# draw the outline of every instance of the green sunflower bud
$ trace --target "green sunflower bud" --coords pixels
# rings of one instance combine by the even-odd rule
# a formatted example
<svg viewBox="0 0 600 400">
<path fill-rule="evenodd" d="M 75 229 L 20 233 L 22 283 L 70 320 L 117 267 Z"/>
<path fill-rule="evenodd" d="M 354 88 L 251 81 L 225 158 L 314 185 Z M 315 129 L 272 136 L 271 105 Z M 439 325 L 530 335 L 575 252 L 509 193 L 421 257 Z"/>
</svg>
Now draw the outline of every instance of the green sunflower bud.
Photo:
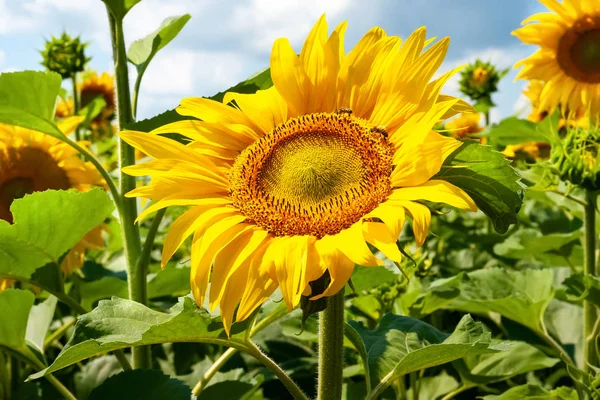
<svg viewBox="0 0 600 400">
<path fill-rule="evenodd" d="M 567 135 L 559 142 L 553 144 L 551 156 L 551 161 L 555 167 L 561 179 L 588 190 L 600 190 L 600 159 L 598 156 L 600 148 L 600 131 L 595 129 L 573 129 L 568 131 Z"/>
<path fill-rule="evenodd" d="M 79 37 L 72 38 L 64 32 L 59 38 L 52 37 L 52 40 L 46 41 L 45 45 L 45 49 L 40 52 L 43 57 L 42 65 L 49 70 L 60 74 L 63 79 L 70 77 L 75 73 L 84 71 L 86 65 L 91 59 L 85 57 L 85 50 L 87 43 L 82 43 Z"/>
<path fill-rule="evenodd" d="M 497 70 L 494 65 L 488 62 L 483 62 L 479 59 L 474 62 L 461 71 L 461 77 L 459 83 L 461 92 L 477 103 L 485 104 L 489 107 L 493 106 L 491 99 L 491 95 L 498 90 L 497 86 L 500 80 L 509 70 Z"/>
</svg>

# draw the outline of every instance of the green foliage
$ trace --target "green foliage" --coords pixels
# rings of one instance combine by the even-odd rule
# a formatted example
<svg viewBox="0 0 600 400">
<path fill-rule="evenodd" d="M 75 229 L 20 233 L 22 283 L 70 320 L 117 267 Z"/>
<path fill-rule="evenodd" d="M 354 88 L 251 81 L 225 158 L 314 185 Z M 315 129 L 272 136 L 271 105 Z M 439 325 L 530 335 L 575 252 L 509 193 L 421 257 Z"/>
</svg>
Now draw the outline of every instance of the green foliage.
<svg viewBox="0 0 600 400">
<path fill-rule="evenodd" d="M 368 398 L 374 398 L 393 382 L 406 374 L 446 363 L 466 356 L 504 350 L 504 345 L 492 344 L 490 333 L 483 330 L 483 326 L 467 315 L 463 317 L 451 335 L 445 334 L 426 323 L 412 318 L 387 314 L 382 318 L 376 330 L 370 330 L 353 321 L 349 322 L 351 326 L 362 338 L 366 352 L 366 362 L 374 389 Z M 364 356 L 363 351 L 358 351 Z"/>
<path fill-rule="evenodd" d="M 27 291 L 13 289 L 9 289 L 4 291 L 0 292 L 0 314 L 2 317 L 0 320 L 0 345 L 18 352 L 27 352 L 28 348 L 26 342 L 26 332 L 29 313 L 34 303 L 34 298 L 33 294 Z"/>
<path fill-rule="evenodd" d="M 508 230 L 509 225 L 517 223 L 517 214 L 522 206 L 524 187 L 519 183 L 520 177 L 501 153 L 496 152 L 490 147 L 481 145 L 474 141 L 467 141 L 446 159 L 439 173 L 435 175 L 433 179 L 442 179 L 459 187 L 469 194 L 478 206 L 491 220 L 497 232 L 504 233 Z"/>
<path fill-rule="evenodd" d="M 562 387 L 550 391 L 537 385 L 529 384 L 517 386 L 510 389 L 500 395 L 488 395 L 481 398 L 484 400 L 544 400 L 548 399 L 557 400 L 578 400 L 579 398 L 575 390 L 570 388 Z"/>
<path fill-rule="evenodd" d="M 267 68 L 253 75 L 247 79 L 224 91 L 216 94 L 209 98 L 216 101 L 222 102 L 224 97 L 225 93 L 230 92 L 246 94 L 250 94 L 254 93 L 259 90 L 264 90 L 269 88 L 273 86 L 273 82 L 271 78 L 270 69 L 271 68 Z"/>
<path fill-rule="evenodd" d="M 178 380 L 170 378 L 160 371 L 154 370 L 131 370 L 120 373 L 109 378 L 102 384 L 92 391 L 88 399 L 91 400 L 101 400 L 105 399 L 120 400 L 142 399 L 151 400 L 189 400 L 191 393 L 191 389 Z"/>
<path fill-rule="evenodd" d="M 184 15 L 166 18 L 161 24 L 158 29 L 144 38 L 137 40 L 131 44 L 127 54 L 129 61 L 137 67 L 138 74 L 142 74 L 156 54 L 176 37 L 191 17 L 188 13 Z"/>
<path fill-rule="evenodd" d="M 511 117 L 504 119 L 498 124 L 494 126 L 482 136 L 486 137 L 494 143 L 500 146 L 530 142 L 548 142 L 547 136 L 539 131 L 537 123 L 515 117 Z"/>
<path fill-rule="evenodd" d="M 53 122 L 54 116 L 54 108 L 61 84 L 61 79 L 59 75 L 53 72 L 21 71 L 23 72 L 4 73 L 0 74 L 0 122 L 5 124 L 14 125 L 43 132 L 62 139 L 64 136 Z"/>
<path fill-rule="evenodd" d="M 48 263 L 60 264 L 61 257 L 71 248 L 88 232 L 100 224 L 112 211 L 114 207 L 107 194 L 102 189 L 95 189 L 88 192 L 80 192 L 75 190 L 63 191 L 49 191 L 33 193 L 13 202 L 11 209 L 14 221 L 12 225 L 5 221 L 0 222 L 0 277 L 28 280 L 37 269 Z"/>
<path fill-rule="evenodd" d="M 49 367 L 39 373 L 32 375 L 30 379 L 35 379 L 96 355 L 110 351 L 127 347 L 163 343 L 186 342 L 213 343 L 243 349 L 247 348 L 245 331 L 249 321 L 233 324 L 231 338 L 227 338 L 219 318 L 211 317 L 205 310 L 199 309 L 190 298 L 184 298 L 167 313 L 155 311 L 136 302 L 115 297 L 111 300 L 101 301 L 94 310 L 78 318 L 73 336 L 60 354 Z"/>
</svg>

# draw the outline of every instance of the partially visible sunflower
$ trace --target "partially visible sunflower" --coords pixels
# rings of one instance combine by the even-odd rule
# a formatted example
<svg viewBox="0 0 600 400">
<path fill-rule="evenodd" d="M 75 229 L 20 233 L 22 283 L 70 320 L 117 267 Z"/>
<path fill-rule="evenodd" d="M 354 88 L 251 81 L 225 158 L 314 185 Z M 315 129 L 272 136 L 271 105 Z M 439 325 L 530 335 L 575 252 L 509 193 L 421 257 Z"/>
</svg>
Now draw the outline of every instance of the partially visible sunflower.
<svg viewBox="0 0 600 400">
<path fill-rule="evenodd" d="M 512 33 L 525 43 L 541 46 L 537 52 L 516 64 L 515 68 L 523 67 L 516 79 L 537 80 L 544 82 L 540 97 L 539 110 L 551 113 L 558 108 L 565 114 L 581 109 L 594 118 L 600 118 L 600 3 L 596 0 L 565 0 L 561 3 L 555 0 L 540 0 L 552 13 L 547 12 L 536 14 L 523 21 L 523 26 Z"/>
<path fill-rule="evenodd" d="M 74 114 L 74 107 L 73 100 L 71 99 L 61 99 L 58 103 L 56 107 L 55 114 L 55 118 L 57 119 L 61 119 L 73 116 Z"/>
<path fill-rule="evenodd" d="M 103 186 L 104 182 L 100 174 L 89 162 L 85 162 L 80 159 L 76 150 L 55 138 L 42 133 L 19 127 L 0 124 L 0 219 L 13 223 L 13 217 L 9 209 L 13 201 L 33 192 L 51 189 L 64 190 L 73 188 L 85 192 L 95 186 Z M 68 253 L 61 266 L 65 274 L 71 273 L 75 269 L 80 268 L 83 262 L 83 254 L 86 249 L 98 248 L 103 245 L 101 225 L 90 232 Z M 59 130 L 68 135 L 81 121 L 83 117 L 72 117 L 58 122 Z"/>
<path fill-rule="evenodd" d="M 298 304 L 302 295 L 316 299 L 336 294 L 348 281 L 355 265 L 376 266 L 384 263 L 373 255 L 367 244 L 373 245 L 394 262 L 400 262 L 401 253 L 395 243 L 408 215 L 419 247 L 428 235 L 431 210 L 420 201 L 442 202 L 462 209 L 477 210 L 474 202 L 463 190 L 445 181 L 431 178 L 439 171 L 445 158 L 462 144 L 431 130 L 436 122 L 471 108 L 460 100 L 439 94 L 444 84 L 457 70 L 451 71 L 430 82 L 444 58 L 449 44 L 448 37 L 436 42 L 426 39 L 425 27 L 417 30 L 401 45 L 401 38 L 387 35 L 379 26 L 371 29 L 347 55 L 343 46 L 346 23 L 340 24 L 329 37 L 324 15 L 312 29 L 298 57 L 287 39 L 278 39 L 273 46 L 270 67 L 274 87 L 251 94 L 227 93 L 222 103 L 203 98 L 185 98 L 177 109 L 180 114 L 200 119 L 172 123 L 148 133 L 123 131 L 120 137 L 155 160 L 125 168 L 128 175 L 153 177 L 149 185 L 137 188 L 126 194 L 159 200 L 140 215 L 140 220 L 158 209 L 174 205 L 193 206 L 173 223 L 166 238 L 162 256 L 163 267 L 186 238 L 193 234 L 191 286 L 196 302 L 203 306 L 210 276 L 210 308 L 219 307 L 227 332 L 234 320 L 244 320 L 279 287 L 289 310 Z M 309 282 L 319 279 L 327 270 L 331 279 L 323 293 L 312 293 Z M 193 140 L 187 146 L 159 135 L 176 132 Z"/>
<path fill-rule="evenodd" d="M 15 281 L 13 280 L 8 279 L 4 279 L 0 278 L 0 292 L 9 288 L 11 288 Z"/>
<path fill-rule="evenodd" d="M 464 113 L 452 119 L 445 124 L 445 128 L 451 136 L 461 139 L 465 138 L 471 135 L 476 134 L 483 131 L 483 127 L 479 125 L 482 116 L 478 113 Z"/>
<path fill-rule="evenodd" d="M 543 120 L 547 117 L 548 113 L 547 111 L 543 111 L 540 107 L 540 97 L 545 84 L 540 81 L 530 81 L 527 87 L 522 93 L 531 101 L 532 110 L 527 119 L 533 122 L 539 122 Z M 560 130 L 569 127 L 587 128 L 589 125 L 589 119 L 583 108 L 580 108 L 574 112 L 567 112 L 559 121 L 557 129 Z"/>
<path fill-rule="evenodd" d="M 82 108 L 89 104 L 94 99 L 99 96 L 102 96 L 106 104 L 101 113 L 92 120 L 92 127 L 99 127 L 106 124 L 106 123 L 114 118 L 115 112 L 115 95 L 114 78 L 111 74 L 104 72 L 100 75 L 94 71 L 86 71 L 80 84 L 78 89 L 80 94 Z"/>
<path fill-rule="evenodd" d="M 551 146 L 547 143 L 541 142 L 527 142 L 519 144 L 507 145 L 506 148 L 501 152 L 507 157 L 513 159 L 521 159 L 532 162 L 536 160 L 548 158 L 550 155 Z"/>
</svg>

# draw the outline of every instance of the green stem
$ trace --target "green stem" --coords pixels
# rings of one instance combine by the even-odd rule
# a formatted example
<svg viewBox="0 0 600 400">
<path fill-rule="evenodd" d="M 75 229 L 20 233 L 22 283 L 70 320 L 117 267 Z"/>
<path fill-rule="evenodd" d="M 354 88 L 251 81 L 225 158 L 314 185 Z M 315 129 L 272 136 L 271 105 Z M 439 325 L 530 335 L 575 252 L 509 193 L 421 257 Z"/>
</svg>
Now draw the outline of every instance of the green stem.
<svg viewBox="0 0 600 400">
<path fill-rule="evenodd" d="M 151 252 L 158 229 L 167 209 L 165 207 L 157 212 L 154 218 L 141 251 L 136 268 L 140 275 L 146 277 L 148 268 L 150 261 Z M 140 295 L 141 300 L 139 301 L 146 305 L 148 301 L 147 292 L 147 286 L 145 284 L 140 288 L 144 291 Z"/>
<path fill-rule="evenodd" d="M 335 295 L 327 298 L 327 308 L 321 312 L 319 320 L 319 355 L 318 378 L 318 400 L 337 400 L 341 399 L 342 393 L 344 354 L 343 355 L 344 327 L 344 288 Z"/>
<path fill-rule="evenodd" d="M 137 216 L 137 204 L 135 198 L 122 198 L 121 226 L 128 272 L 128 286 L 130 299 L 144 304 L 148 303 L 145 298 L 146 288 L 146 277 L 137 266 L 141 251 L 141 242 L 138 225 L 134 224 Z M 113 55 L 115 70 L 118 125 L 118 131 L 123 130 L 125 126 L 133 121 L 132 105 L 130 94 L 127 61 L 122 20 L 114 17 L 107 8 L 113 49 Z M 118 143 L 119 147 L 120 193 L 125 194 L 135 188 L 136 184 L 135 177 L 124 174 L 122 169 L 135 163 L 135 156 L 134 149 L 119 137 Z M 132 348 L 134 368 L 150 368 L 151 364 L 150 355 L 150 349 L 147 345 Z"/>
<path fill-rule="evenodd" d="M 140 71 L 138 68 L 138 72 L 136 78 L 135 85 L 134 83 L 133 100 L 132 104 L 133 110 L 133 114 L 134 118 L 137 118 L 137 108 L 142 78 L 144 74 L 146 67 L 143 67 Z M 145 64 L 148 65 L 148 63 Z"/>
<path fill-rule="evenodd" d="M 278 378 L 288 390 L 295 400 L 310 400 L 293 381 L 277 364 L 266 355 L 252 342 L 248 342 L 248 346 L 247 353 L 254 357 L 270 370 L 273 374 L 277 376 Z"/>
<path fill-rule="evenodd" d="M 44 376 L 48 381 L 65 399 L 70 400 L 78 400 L 58 379 L 51 374 L 49 374 Z M 29 351 L 20 353 L 24 358 L 29 363 L 39 370 L 42 370 L 47 367 L 33 354 Z"/>
<path fill-rule="evenodd" d="M 487 127 L 489 126 L 490 118 L 490 111 L 488 110 L 484 113 L 485 121 L 485 126 Z"/>
<path fill-rule="evenodd" d="M 54 341 L 59 339 L 64 335 L 66 331 L 76 323 L 76 318 L 72 318 L 72 319 L 65 323 L 59 328 L 46 338 L 44 342 L 44 348 L 46 348 L 51 345 Z"/>
<path fill-rule="evenodd" d="M 595 259 L 596 245 L 595 218 L 596 212 L 597 192 L 586 189 L 586 204 L 584 208 L 584 275 L 596 276 L 596 263 Z M 584 370 L 590 372 L 590 366 L 598 366 L 598 357 L 596 352 L 594 328 L 598 316 L 594 305 L 585 298 L 584 303 Z"/>
<path fill-rule="evenodd" d="M 204 374 L 202 378 L 195 386 L 192 391 L 192 395 L 198 396 L 205 388 L 209 382 L 219 370 L 237 351 L 235 348 L 230 348 L 222 354 L 211 366 Z"/>
<path fill-rule="evenodd" d="M 74 115 L 78 115 L 78 114 L 80 110 L 80 100 L 79 93 L 77 87 L 77 73 L 73 73 L 71 76 L 73 91 L 73 93 Z M 79 124 L 76 128 L 75 133 L 75 137 L 76 141 L 80 141 L 81 140 L 80 133 L 80 129 Z"/>
<path fill-rule="evenodd" d="M 122 367 L 124 371 L 132 370 L 132 367 L 128 360 L 123 351 L 119 349 L 120 350 L 115 350 L 113 353 L 119 362 Z"/>
<path fill-rule="evenodd" d="M 453 398 L 457 395 L 471 388 L 472 388 L 472 386 L 462 385 L 456 389 L 446 394 L 441 400 L 449 400 Z"/>
<path fill-rule="evenodd" d="M 10 355 L 6 354 L 0 350 L 0 399 L 5 399 L 9 400 L 11 396 L 11 385 L 10 378 L 11 380 L 10 367 L 10 362 L 9 364 Z"/>
</svg>

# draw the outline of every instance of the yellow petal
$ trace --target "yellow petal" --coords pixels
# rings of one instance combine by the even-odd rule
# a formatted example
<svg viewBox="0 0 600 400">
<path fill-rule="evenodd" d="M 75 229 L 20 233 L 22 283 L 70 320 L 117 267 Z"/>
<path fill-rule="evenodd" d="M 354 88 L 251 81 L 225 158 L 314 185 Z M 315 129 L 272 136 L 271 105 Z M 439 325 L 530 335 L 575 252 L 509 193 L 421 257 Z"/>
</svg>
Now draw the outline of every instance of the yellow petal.
<svg viewBox="0 0 600 400">
<path fill-rule="evenodd" d="M 63 134 L 68 135 L 76 130 L 78 125 L 85 120 L 85 116 L 73 116 L 61 120 L 56 123 L 59 129 Z"/>
<path fill-rule="evenodd" d="M 431 213 L 428 207 L 421 204 L 410 201 L 398 201 L 397 204 L 401 205 L 407 209 L 412 219 L 413 230 L 415 237 L 417 245 L 420 246 L 424 243 L 428 233 L 431 219 Z"/>
<path fill-rule="evenodd" d="M 375 209 L 365 216 L 368 218 L 378 218 L 383 221 L 389 230 L 393 238 L 398 238 L 403 228 L 405 221 L 405 214 L 403 206 L 395 206 L 392 202 L 386 202 L 379 204 Z"/>
<path fill-rule="evenodd" d="M 401 262 L 401 254 L 396 244 L 397 236 L 393 237 L 386 225 L 378 222 L 365 222 L 363 225 L 363 232 L 366 241 L 374 246 L 384 254 L 388 258 L 396 262 Z"/>
<path fill-rule="evenodd" d="M 208 198 L 198 198 L 197 195 L 185 195 L 177 193 L 166 197 L 151 205 L 142 211 L 135 220 L 136 223 L 143 220 L 151 214 L 161 209 L 171 206 L 188 206 L 199 205 L 197 206 L 211 205 L 214 207 L 220 207 L 231 204 L 229 197 L 223 196 L 216 196 Z"/>
<path fill-rule="evenodd" d="M 388 198 L 389 201 L 404 200 L 424 200 L 428 201 L 448 204 L 454 207 L 471 211 L 477 211 L 477 207 L 475 203 L 468 194 L 456 186 L 443 180 L 432 180 L 416 187 L 406 187 L 394 190 Z"/>
<path fill-rule="evenodd" d="M 260 90 L 253 94 L 242 94 L 230 92 L 226 93 L 223 101 L 227 103 L 234 101 L 240 108 L 260 129 L 263 134 L 265 134 L 272 130 L 275 126 L 284 122 L 287 118 L 287 104 L 274 86 L 266 90 Z"/>
<path fill-rule="evenodd" d="M 330 248 L 326 245 L 321 247 L 317 241 L 317 247 L 321 257 L 321 262 L 324 267 L 328 269 L 331 279 L 330 283 L 324 292 L 321 294 L 311 297 L 311 300 L 316 300 L 328 296 L 332 296 L 341 290 L 346 284 L 350 278 L 354 269 L 355 263 L 338 250 Z"/>
<path fill-rule="evenodd" d="M 282 38 L 275 41 L 271 55 L 270 67 L 271 69 L 271 76 L 275 87 L 288 104 L 288 116 L 291 117 L 305 114 L 307 105 L 307 95 L 309 79 L 300 60 L 292 48 L 288 39 Z"/>
<path fill-rule="evenodd" d="M 373 255 L 365 242 L 362 231 L 362 221 L 360 221 L 347 228 L 335 235 L 327 235 L 321 239 L 321 245 L 327 245 L 333 248 L 337 248 L 356 264 L 367 266 L 376 266 L 384 264 Z"/>
</svg>

